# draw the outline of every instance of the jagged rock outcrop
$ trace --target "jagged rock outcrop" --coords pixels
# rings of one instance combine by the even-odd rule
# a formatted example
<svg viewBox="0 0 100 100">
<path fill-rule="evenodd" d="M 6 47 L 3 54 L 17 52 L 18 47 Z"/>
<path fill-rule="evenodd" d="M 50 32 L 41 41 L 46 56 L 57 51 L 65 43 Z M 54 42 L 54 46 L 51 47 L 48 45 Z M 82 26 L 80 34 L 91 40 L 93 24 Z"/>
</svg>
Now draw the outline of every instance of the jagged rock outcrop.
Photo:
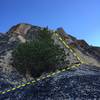
<svg viewBox="0 0 100 100">
<path fill-rule="evenodd" d="M 78 98 L 83 100 L 95 98 L 100 98 L 100 87 L 99 89 L 100 85 L 100 67 L 99 69 L 100 63 L 100 48 L 98 47 L 89 46 L 84 40 L 76 40 L 78 39 L 66 33 L 63 29 L 64 28 L 59 28 L 56 30 L 62 38 L 73 50 L 80 58 L 83 62 L 87 63 L 87 65 L 84 64 L 77 68 L 71 69 L 73 70 L 63 72 L 52 77 L 44 80 L 42 80 L 34 85 L 27 86 L 23 88 L 18 89 L 12 92 L 2 95 L 0 95 L 0 100 L 47 100 L 62 100 L 73 99 Z M 27 81 L 27 80 L 31 80 L 25 78 L 20 74 L 18 72 L 11 64 L 12 60 L 13 60 L 12 56 L 12 52 L 15 47 L 20 43 L 25 43 L 23 42 L 29 41 L 33 39 L 37 39 L 39 32 L 39 30 L 43 29 L 43 27 L 34 26 L 29 24 L 22 23 L 14 26 L 6 33 L 4 34 L 0 33 L 0 91 L 2 91 L 10 88 Z M 61 65 L 62 67 L 66 65 L 67 66 L 71 65 L 72 64 L 79 63 L 78 59 L 73 55 L 74 54 L 60 42 L 58 37 L 54 34 L 53 34 L 52 38 L 54 39 L 55 43 L 60 45 L 65 51 L 67 56 L 66 59 L 66 63 L 63 65 Z M 50 30 L 51 32 L 54 30 Z"/>
</svg>

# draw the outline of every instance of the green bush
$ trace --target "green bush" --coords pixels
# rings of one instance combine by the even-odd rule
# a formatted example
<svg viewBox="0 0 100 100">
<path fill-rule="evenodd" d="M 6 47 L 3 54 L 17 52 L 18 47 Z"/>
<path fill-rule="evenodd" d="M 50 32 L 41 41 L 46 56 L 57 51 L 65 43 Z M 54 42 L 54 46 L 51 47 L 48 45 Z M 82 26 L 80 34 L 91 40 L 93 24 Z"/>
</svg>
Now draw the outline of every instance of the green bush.
<svg viewBox="0 0 100 100">
<path fill-rule="evenodd" d="M 45 30 L 41 30 L 39 35 L 38 37 L 38 41 L 37 39 L 32 41 L 20 44 L 19 44 L 13 52 L 12 54 L 13 56 L 13 65 L 18 71 L 24 75 L 26 75 L 26 72 L 31 73 L 29 74 L 33 76 L 34 77 L 38 77 L 44 72 L 46 72 L 55 71 L 58 65 L 63 63 L 65 59 L 66 55 L 65 57 L 65 52 L 63 48 L 60 48 L 60 46 L 55 44 L 54 45 L 54 41 L 55 40 L 51 39 L 52 35 L 53 34 L 49 32 L 48 29 L 43 29 Z"/>
</svg>

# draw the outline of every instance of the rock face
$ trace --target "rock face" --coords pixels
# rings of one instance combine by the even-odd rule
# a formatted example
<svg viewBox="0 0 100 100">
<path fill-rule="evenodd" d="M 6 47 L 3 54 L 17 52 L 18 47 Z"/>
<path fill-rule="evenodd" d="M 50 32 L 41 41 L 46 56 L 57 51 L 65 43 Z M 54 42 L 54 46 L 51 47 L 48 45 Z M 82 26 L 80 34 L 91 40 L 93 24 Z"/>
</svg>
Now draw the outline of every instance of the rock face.
<svg viewBox="0 0 100 100">
<path fill-rule="evenodd" d="M 2 100 L 6 100 L 8 99 L 13 100 L 13 97 L 16 100 L 89 100 L 87 99 L 91 100 L 96 99 L 96 100 L 100 98 L 100 68 L 96 68 L 95 66 L 83 65 L 81 65 L 80 68 L 75 68 L 71 70 L 63 72 L 52 77 L 44 80 L 42 80 L 37 83 L 33 85 L 29 85 L 23 88 L 15 90 L 15 91 L 8 93 L 4 95 L 1 95 L 0 98 Z M 8 83 L 7 85 L 9 85 Z"/>
<path fill-rule="evenodd" d="M 84 100 L 96 98 L 100 98 L 100 67 L 100 48 L 98 47 L 92 47 L 87 44 L 84 40 L 78 40 L 74 37 L 66 33 L 63 29 L 64 28 L 59 28 L 56 30 L 62 38 L 73 50 L 79 56 L 81 60 L 87 63 L 88 63 L 88 65 L 84 64 L 77 68 L 73 68 L 72 70 L 66 71 L 46 79 L 40 81 L 34 85 L 29 85 L 23 88 L 17 89 L 15 91 L 7 93 L 3 95 L 0 95 L 0 100 L 68 100 L 75 99 L 75 98 Z M 11 64 L 12 60 L 13 60 L 12 56 L 12 52 L 15 47 L 20 43 L 25 43 L 23 42 L 29 41 L 38 37 L 39 31 L 39 30 L 43 29 L 43 27 L 35 26 L 28 24 L 23 23 L 14 26 L 6 33 L 4 34 L 0 33 L 0 91 L 4 91 L 5 90 L 14 87 L 19 84 L 21 84 L 30 80 L 31 79 L 27 79 L 27 80 L 21 75 L 18 72 Z M 55 43 L 60 45 L 65 51 L 67 56 L 66 58 L 66 62 L 63 66 L 62 64 L 61 67 L 66 65 L 67 66 L 71 66 L 69 65 L 75 64 L 80 62 L 73 54 L 68 48 L 66 48 L 55 34 L 53 34 L 52 38 L 54 39 Z M 50 30 L 51 32 L 54 30 Z"/>
</svg>

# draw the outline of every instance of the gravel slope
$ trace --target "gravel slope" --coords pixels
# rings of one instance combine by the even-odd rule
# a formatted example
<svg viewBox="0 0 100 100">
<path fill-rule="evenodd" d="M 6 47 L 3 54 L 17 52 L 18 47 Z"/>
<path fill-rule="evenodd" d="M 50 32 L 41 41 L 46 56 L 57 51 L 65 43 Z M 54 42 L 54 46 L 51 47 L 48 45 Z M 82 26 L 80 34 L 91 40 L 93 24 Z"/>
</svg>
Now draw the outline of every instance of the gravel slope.
<svg viewBox="0 0 100 100">
<path fill-rule="evenodd" d="M 15 91 L 8 93 L 7 93 L 4 95 L 0 95 L 0 100 L 76 100 L 80 99 L 83 100 L 89 100 L 87 99 L 93 100 L 95 98 L 100 98 L 100 68 L 94 66 L 86 65 L 82 65 L 78 68 L 75 68 L 69 71 L 61 72 L 60 74 L 56 74 L 56 75 L 50 78 L 45 79 L 40 81 L 34 85 L 29 85 L 23 88 L 15 90 Z"/>
</svg>

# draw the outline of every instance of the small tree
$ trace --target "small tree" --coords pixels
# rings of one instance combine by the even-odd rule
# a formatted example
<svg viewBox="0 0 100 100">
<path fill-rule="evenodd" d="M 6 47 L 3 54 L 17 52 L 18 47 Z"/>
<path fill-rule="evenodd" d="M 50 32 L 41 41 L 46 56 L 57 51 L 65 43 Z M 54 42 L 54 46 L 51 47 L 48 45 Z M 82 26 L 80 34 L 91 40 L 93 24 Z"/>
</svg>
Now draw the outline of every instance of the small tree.
<svg viewBox="0 0 100 100">
<path fill-rule="evenodd" d="M 38 39 L 18 45 L 16 48 L 13 52 L 13 58 L 14 58 L 13 62 L 14 68 L 15 66 L 17 70 L 21 73 L 25 75 L 27 70 L 33 77 L 37 77 L 39 76 L 44 72 L 54 71 L 57 67 L 60 64 L 64 62 L 66 55 L 65 57 L 65 52 L 63 48 L 60 48 L 60 46 L 55 44 L 54 45 L 54 41 L 55 40 L 51 39 L 53 33 L 51 33 L 47 30 L 49 29 L 45 29 L 38 32 L 40 33 L 38 37 Z"/>
</svg>

